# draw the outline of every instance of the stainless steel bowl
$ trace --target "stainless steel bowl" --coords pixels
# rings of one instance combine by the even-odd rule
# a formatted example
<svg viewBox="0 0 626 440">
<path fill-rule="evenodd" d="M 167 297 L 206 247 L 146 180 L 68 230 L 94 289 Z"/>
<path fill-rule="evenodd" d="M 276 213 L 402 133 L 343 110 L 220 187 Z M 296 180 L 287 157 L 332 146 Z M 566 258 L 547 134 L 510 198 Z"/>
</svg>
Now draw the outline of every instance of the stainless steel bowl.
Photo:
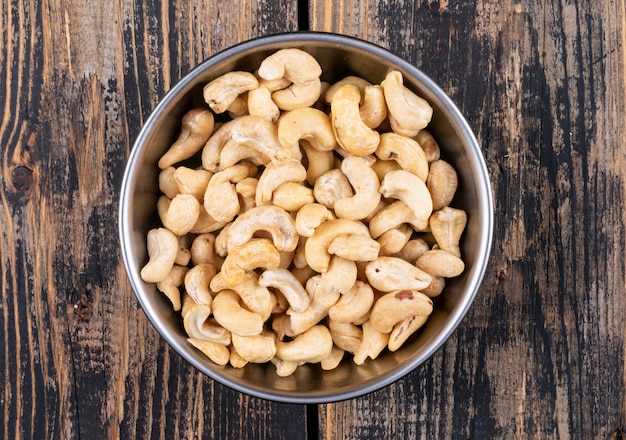
<svg viewBox="0 0 626 440">
<path fill-rule="evenodd" d="M 448 338 L 466 314 L 479 288 L 488 262 L 493 232 L 493 208 L 489 177 L 479 145 L 465 119 L 447 95 L 431 80 L 414 66 L 379 46 L 350 37 L 324 33 L 303 32 L 277 35 L 247 41 L 214 55 L 189 73 L 165 95 L 143 127 L 130 154 L 121 190 L 119 218 L 119 228 L 123 257 L 131 284 L 141 306 L 156 329 L 171 347 L 195 367 L 211 378 L 241 392 L 272 400 L 293 403 L 320 403 L 354 398 L 388 385 L 409 373 L 435 353 Z M 178 135 L 182 115 L 193 106 L 202 105 L 202 86 L 213 78 L 232 70 L 254 71 L 265 57 L 279 49 L 295 46 L 311 53 L 323 67 L 322 79 L 331 82 L 348 75 L 356 75 L 378 84 L 391 66 L 402 72 L 406 86 L 430 102 L 435 111 L 429 129 L 441 146 L 442 156 L 456 168 L 459 176 L 459 189 L 452 205 L 467 211 L 468 223 L 462 242 L 462 252 L 467 268 L 462 275 L 448 282 L 444 294 L 435 299 L 435 311 L 425 326 L 397 352 L 386 352 L 374 361 L 369 360 L 360 366 L 345 360 L 336 370 L 324 371 L 317 365 L 302 365 L 292 377 L 279 378 L 272 364 L 249 364 L 242 369 L 217 366 L 188 343 L 179 313 L 172 310 L 171 303 L 153 285 L 143 282 L 139 275 L 141 267 L 147 262 L 146 237 L 148 230 L 157 225 L 156 201 L 158 197 L 158 159 Z"/>
</svg>

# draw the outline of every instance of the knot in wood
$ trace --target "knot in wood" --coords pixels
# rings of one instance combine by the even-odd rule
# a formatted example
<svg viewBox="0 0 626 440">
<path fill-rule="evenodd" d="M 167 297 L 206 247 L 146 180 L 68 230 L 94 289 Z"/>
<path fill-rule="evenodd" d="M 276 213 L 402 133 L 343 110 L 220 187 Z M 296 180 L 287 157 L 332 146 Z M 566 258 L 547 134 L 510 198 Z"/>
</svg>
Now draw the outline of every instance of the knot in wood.
<svg viewBox="0 0 626 440">
<path fill-rule="evenodd" d="M 34 179 L 32 170 L 25 166 L 17 166 L 12 169 L 11 178 L 11 182 L 14 188 L 16 193 L 25 193 L 29 191 L 33 185 Z"/>
</svg>

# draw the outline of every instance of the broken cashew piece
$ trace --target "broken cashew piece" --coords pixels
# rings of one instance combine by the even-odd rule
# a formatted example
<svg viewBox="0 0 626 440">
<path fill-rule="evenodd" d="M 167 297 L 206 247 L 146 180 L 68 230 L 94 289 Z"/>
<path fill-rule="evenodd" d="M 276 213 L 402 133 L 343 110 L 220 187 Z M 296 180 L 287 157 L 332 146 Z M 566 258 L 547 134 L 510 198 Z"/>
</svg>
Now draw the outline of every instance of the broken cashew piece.
<svg viewBox="0 0 626 440">
<path fill-rule="evenodd" d="M 389 336 L 388 349 L 393 352 L 398 350 L 403 345 L 406 340 L 426 323 L 430 315 L 417 315 L 401 321 L 395 325 Z"/>
<path fill-rule="evenodd" d="M 201 150 L 211 135 L 214 125 L 214 118 L 212 113 L 206 109 L 192 109 L 185 114 L 182 119 L 182 126 L 180 134 L 178 138 L 170 147 L 164 155 L 159 159 L 158 166 L 160 169 L 164 169 L 185 159 L 189 158 Z"/>
<path fill-rule="evenodd" d="M 205 101 L 214 112 L 218 114 L 225 112 L 235 101 L 240 95 L 250 90 L 257 88 L 259 84 L 257 79 L 252 73 L 241 71 L 233 71 L 225 74 L 213 80 L 204 86 L 203 91 L 203 96 Z"/>
<path fill-rule="evenodd" d="M 415 136 L 418 132 L 429 124 L 433 114 L 433 110 L 427 101 L 417 95 L 403 85 L 403 80 L 402 75 L 399 71 L 391 70 L 381 83 L 383 89 L 388 110 L 388 115 L 391 125 L 393 131 L 410 137 Z"/>
<path fill-rule="evenodd" d="M 373 153 L 376 149 L 378 145 L 380 137 L 379 133 L 365 125 L 361 118 L 359 110 L 360 94 L 359 90 L 355 85 L 347 84 L 341 87 L 334 93 L 331 103 L 331 119 L 334 132 L 340 146 L 344 148 L 350 153 L 357 156 L 365 156 Z"/>
<path fill-rule="evenodd" d="M 259 278 L 259 285 L 266 287 L 271 287 L 279 290 L 288 302 L 292 310 L 299 312 L 306 310 L 310 304 L 310 298 L 304 288 L 291 272 L 285 269 L 280 268 L 272 270 L 265 270 Z"/>
<path fill-rule="evenodd" d="M 431 196 L 424 182 L 417 176 L 405 170 L 395 170 L 387 173 L 381 183 L 380 190 L 384 197 L 397 199 L 402 201 L 410 208 L 417 220 L 427 220 L 431 215 L 433 208 Z"/>
<path fill-rule="evenodd" d="M 323 325 L 316 325 L 297 337 L 293 341 L 287 342 L 276 342 L 276 356 L 285 361 L 315 363 L 320 362 L 329 356 L 333 347 L 333 342 L 332 337 L 327 327 Z"/>
<path fill-rule="evenodd" d="M 166 278 L 174 266 L 179 247 L 177 238 L 172 232 L 165 228 L 156 228 L 149 231 L 147 235 L 147 249 L 149 260 L 147 264 L 141 269 L 140 276 L 145 282 L 152 283 L 160 282 Z"/>
<path fill-rule="evenodd" d="M 403 289 L 390 292 L 378 299 L 374 304 L 372 308 L 369 321 L 376 330 L 382 333 L 390 333 L 395 325 L 399 322 L 417 315 L 431 315 L 433 308 L 433 304 L 431 299 L 417 290 Z"/>
<path fill-rule="evenodd" d="M 299 144 L 306 154 L 307 170 L 307 175 L 306 180 L 309 185 L 313 187 L 318 177 L 333 169 L 335 157 L 332 151 L 320 151 L 312 146 L 308 141 L 302 140 Z"/>
<path fill-rule="evenodd" d="M 272 205 L 264 205 L 255 207 L 236 218 L 229 228 L 226 234 L 227 249 L 231 249 L 236 246 L 240 246 L 250 240 L 257 231 L 267 231 L 271 235 L 274 246 L 279 251 L 293 251 L 297 246 L 299 238 L 295 228 L 295 222 L 289 213 L 283 209 Z"/>
<path fill-rule="evenodd" d="M 335 213 L 338 218 L 345 218 L 353 220 L 359 220 L 368 216 L 378 205 L 381 198 L 380 187 L 380 183 L 376 174 L 371 168 L 366 160 L 360 157 L 354 156 L 344 158 L 341 165 L 341 170 L 348 179 L 355 192 L 353 196 L 335 201 L 334 206 Z"/>
<path fill-rule="evenodd" d="M 241 336 L 252 336 L 261 334 L 263 327 L 263 321 L 261 316 L 245 309 L 240 304 L 240 298 L 234 291 L 226 289 L 218 293 L 214 299 L 212 307 L 213 315 L 215 319 L 220 325 L 234 334 Z"/>
</svg>

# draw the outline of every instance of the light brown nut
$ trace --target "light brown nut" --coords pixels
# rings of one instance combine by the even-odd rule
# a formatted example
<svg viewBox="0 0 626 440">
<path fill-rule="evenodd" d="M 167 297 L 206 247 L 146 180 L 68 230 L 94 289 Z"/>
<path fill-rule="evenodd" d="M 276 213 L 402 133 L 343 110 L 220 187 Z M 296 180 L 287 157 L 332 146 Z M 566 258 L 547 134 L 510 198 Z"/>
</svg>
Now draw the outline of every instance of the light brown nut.
<svg viewBox="0 0 626 440">
<path fill-rule="evenodd" d="M 263 268 L 271 270 L 277 269 L 280 265 L 281 261 L 281 257 L 279 252 L 270 240 L 263 238 L 254 238 L 241 245 L 230 248 L 222 266 L 221 273 L 224 280 L 231 287 L 239 284 L 245 276 L 245 273 L 259 268 Z"/>
<path fill-rule="evenodd" d="M 294 160 L 287 161 L 275 164 L 271 163 L 266 167 L 259 178 L 255 200 L 257 206 L 271 203 L 273 191 L 284 182 L 303 182 L 306 178 L 306 170 L 300 161 Z"/>
<path fill-rule="evenodd" d="M 361 281 L 356 281 L 351 289 L 342 295 L 338 302 L 329 309 L 329 318 L 334 321 L 342 323 L 347 323 L 354 322 L 368 313 L 374 302 L 374 293 L 370 285 Z"/>
<path fill-rule="evenodd" d="M 395 170 L 387 173 L 381 183 L 380 190 L 384 197 L 397 199 L 403 201 L 411 210 L 414 216 L 419 220 L 425 220 L 429 218 L 433 210 L 433 206 L 431 197 L 425 183 L 412 173 L 402 170 Z"/>
<path fill-rule="evenodd" d="M 427 187 L 431 195 L 434 211 L 438 211 L 451 203 L 458 186 L 458 177 L 454 168 L 446 162 L 440 159 L 431 163 L 427 181 Z"/>
<path fill-rule="evenodd" d="M 255 198 L 256 194 L 256 190 L 258 183 L 258 179 L 252 177 L 248 177 L 239 182 L 235 186 L 235 190 L 239 196 L 240 208 L 240 215 L 246 212 L 250 209 L 256 206 Z"/>
<path fill-rule="evenodd" d="M 373 129 L 379 127 L 383 121 L 387 118 L 388 114 L 387 107 L 382 87 L 378 85 L 370 85 L 365 87 L 362 93 L 363 95 L 362 104 L 360 107 L 360 116 L 366 126 Z"/>
<path fill-rule="evenodd" d="M 397 170 L 403 168 L 394 160 L 382 160 L 378 159 L 371 166 L 376 173 L 379 179 L 379 182 L 383 180 L 385 175 L 390 171 Z"/>
<path fill-rule="evenodd" d="M 429 172 L 429 165 L 425 154 L 418 142 L 408 137 L 389 132 L 381 134 L 380 138 L 380 142 L 376 150 L 376 156 L 383 161 L 390 160 L 394 160 L 405 170 L 419 177 L 425 183 Z"/>
<path fill-rule="evenodd" d="M 325 92 L 324 97 L 325 102 L 330 104 L 332 102 L 332 98 L 335 92 L 342 86 L 346 84 L 350 84 L 357 87 L 362 95 L 366 87 L 372 85 L 372 83 L 360 77 L 354 76 L 347 76 L 329 86 Z"/>
<path fill-rule="evenodd" d="M 147 249 L 149 260 L 147 264 L 141 269 L 140 276 L 145 282 L 152 283 L 159 282 L 166 278 L 174 266 L 179 247 L 177 237 L 170 231 L 165 228 L 156 228 L 149 231 L 147 235 Z"/>
<path fill-rule="evenodd" d="M 295 109 L 309 107 L 315 104 L 319 99 L 321 92 L 321 82 L 319 78 L 307 82 L 299 84 L 294 83 L 285 89 L 279 90 L 273 93 L 272 94 L 272 99 L 280 109 L 287 111 L 297 110 Z"/>
<path fill-rule="evenodd" d="M 178 189 L 178 192 L 184 194 L 190 194 L 200 201 L 202 201 L 209 181 L 213 174 L 205 170 L 192 169 L 184 166 L 179 166 L 175 171 L 173 176 Z"/>
<path fill-rule="evenodd" d="M 400 252 L 398 252 L 395 256 L 404 260 L 412 264 L 414 264 L 416 260 L 419 256 L 425 252 L 430 248 L 428 244 L 424 239 L 420 238 L 416 238 L 409 241 Z"/>
<path fill-rule="evenodd" d="M 186 306 L 186 310 L 183 317 L 183 323 L 185 331 L 190 338 L 201 339 L 225 345 L 231 344 L 231 335 L 229 331 L 213 320 L 208 320 L 212 310 L 208 305 L 200 304 L 195 304 L 191 306 Z"/>
<path fill-rule="evenodd" d="M 186 273 L 184 281 L 185 290 L 193 299 L 196 303 L 210 306 L 212 303 L 212 295 L 209 286 L 211 280 L 216 274 L 216 268 L 212 264 L 206 263 L 202 263 L 195 265 Z"/>
<path fill-rule="evenodd" d="M 228 289 L 235 291 L 243 301 L 247 309 L 255 313 L 259 314 L 264 322 L 270 317 L 274 305 L 274 301 L 270 292 L 267 288 L 259 285 L 258 281 L 259 275 L 252 271 L 247 271 L 238 284 L 234 286 L 228 285 L 224 280 L 220 271 L 211 281 L 210 288 L 213 292 L 219 292 L 223 290 Z"/>
<path fill-rule="evenodd" d="M 250 240 L 257 231 L 266 231 L 271 235 L 273 243 L 278 251 L 294 251 L 298 243 L 298 236 L 295 226 L 295 222 L 289 213 L 281 208 L 269 205 L 255 207 L 236 218 L 227 231 L 226 236 L 227 249 L 237 246 L 239 246 Z"/>
<path fill-rule="evenodd" d="M 176 235 L 181 236 L 190 232 L 194 227 L 199 217 L 201 208 L 200 203 L 196 197 L 190 194 L 178 194 L 170 201 L 166 202 L 167 198 L 163 196 L 160 198 L 158 203 L 162 204 L 162 208 L 165 212 L 162 211 L 161 219 L 164 226 Z"/>
<path fill-rule="evenodd" d="M 231 119 L 244 115 L 249 114 L 248 109 L 247 98 L 248 92 L 244 92 L 235 98 L 233 102 L 228 106 L 227 111 Z"/>
<path fill-rule="evenodd" d="M 428 319 L 430 315 L 418 315 L 406 319 L 396 324 L 390 334 L 388 345 L 388 349 L 393 352 L 398 350 L 408 338 L 424 325 Z"/>
<path fill-rule="evenodd" d="M 188 159 L 201 150 L 211 135 L 214 125 L 214 118 L 212 113 L 206 109 L 192 109 L 185 114 L 182 119 L 182 127 L 178 139 L 174 142 L 163 156 L 159 159 L 158 166 L 160 169 L 164 169 L 185 159 Z"/>
<path fill-rule="evenodd" d="M 188 342 L 203 353 L 205 355 L 212 361 L 218 365 L 223 366 L 227 364 L 230 358 L 230 354 L 229 349 L 225 346 L 214 342 L 201 339 L 189 338 Z"/>
<path fill-rule="evenodd" d="M 444 277 L 437 276 L 433 276 L 431 284 L 427 287 L 421 290 L 421 292 L 428 296 L 432 298 L 437 296 L 442 293 L 446 283 Z"/>
<path fill-rule="evenodd" d="M 297 312 L 302 312 L 310 306 L 311 299 L 302 285 L 289 270 L 279 268 L 272 270 L 265 270 L 259 278 L 259 285 L 266 287 L 271 287 L 278 290 L 288 302 L 291 309 Z"/>
<path fill-rule="evenodd" d="M 176 259 L 175 264 L 183 266 L 187 266 L 191 259 L 191 253 L 189 248 L 192 240 L 194 238 L 192 234 L 186 234 L 178 237 L 179 247 Z"/>
<path fill-rule="evenodd" d="M 368 236 L 348 233 L 350 234 L 342 234 L 334 238 L 329 246 L 328 251 L 331 255 L 335 255 L 353 261 L 372 261 L 379 257 L 380 244 L 375 240 Z"/>
<path fill-rule="evenodd" d="M 368 357 L 371 359 L 376 359 L 383 349 L 387 346 L 389 338 L 388 332 L 379 332 L 374 326 L 372 326 L 371 319 L 362 324 L 363 332 L 363 339 L 361 344 L 354 354 L 353 361 L 358 365 L 362 365 Z"/>
<path fill-rule="evenodd" d="M 260 116 L 270 121 L 275 124 L 277 123 L 280 116 L 280 110 L 272 99 L 272 92 L 266 87 L 260 86 L 257 88 L 249 91 L 247 105 L 249 114 L 252 115 Z"/>
<path fill-rule="evenodd" d="M 429 163 L 432 163 L 440 158 L 440 150 L 439 146 L 437 142 L 434 138 L 431 133 L 424 129 L 421 129 L 414 138 L 421 146 L 426 156 Z"/>
<path fill-rule="evenodd" d="M 395 325 L 399 322 L 417 315 L 431 315 L 433 308 L 433 304 L 431 299 L 422 293 L 415 290 L 403 289 L 405 290 L 398 290 L 388 293 L 376 301 L 372 308 L 369 321 L 376 330 L 382 333 L 390 333 Z"/>
<path fill-rule="evenodd" d="M 296 213 L 305 205 L 314 203 L 315 199 L 314 198 L 312 189 L 300 183 L 292 182 L 285 182 L 278 186 L 273 193 L 272 200 L 272 204 L 292 213 Z"/>
<path fill-rule="evenodd" d="M 227 222 L 218 221 L 206 212 L 203 205 L 200 210 L 198 219 L 189 233 L 196 234 L 200 234 L 209 233 L 217 231 L 226 226 Z"/>
<path fill-rule="evenodd" d="M 306 181 L 310 186 L 314 186 L 318 177 L 334 168 L 334 155 L 332 151 L 320 151 L 313 147 L 308 141 L 301 140 L 300 145 L 306 156 L 306 164 L 307 174 Z"/>
<path fill-rule="evenodd" d="M 397 228 L 388 230 L 378 237 L 377 241 L 380 245 L 379 256 L 390 256 L 401 251 L 411 238 L 413 230 L 409 225 L 403 224 Z"/>
<path fill-rule="evenodd" d="M 361 344 L 363 339 L 363 332 L 360 326 L 358 326 L 352 323 L 341 323 L 330 319 L 328 323 L 330 333 L 336 346 L 350 353 L 355 353 Z"/>
<path fill-rule="evenodd" d="M 206 263 L 213 265 L 217 269 L 221 268 L 222 259 L 216 255 L 213 248 L 215 241 L 215 235 L 211 233 L 205 233 L 197 236 L 193 241 L 190 248 L 191 256 L 191 262 L 195 265 Z"/>
<path fill-rule="evenodd" d="M 384 207 L 373 216 L 369 223 L 369 229 L 373 238 L 377 238 L 388 231 L 397 228 L 403 224 L 410 224 L 415 230 L 424 231 L 428 228 L 428 219 L 420 219 L 415 216 L 413 210 L 402 201 L 396 201 Z"/>
<path fill-rule="evenodd" d="M 341 167 L 341 171 L 348 179 L 355 192 L 353 196 L 336 200 L 334 204 L 335 215 L 339 218 L 345 218 L 353 220 L 360 220 L 368 216 L 378 205 L 381 198 L 380 187 L 380 183 L 376 174 L 371 168 L 366 160 L 361 157 L 354 156 L 343 159 Z"/>
<path fill-rule="evenodd" d="M 206 84 L 203 89 L 203 96 L 205 101 L 211 108 L 214 112 L 219 114 L 225 112 L 241 94 L 248 91 L 256 88 L 259 84 L 257 79 L 252 73 L 241 71 L 232 71 L 220 76 Z"/>
<path fill-rule="evenodd" d="M 439 249 L 431 249 L 420 256 L 416 261 L 415 265 L 432 276 L 439 276 L 447 278 L 455 277 L 463 273 L 466 264 L 458 257 L 446 251 Z"/>
<path fill-rule="evenodd" d="M 296 214 L 295 224 L 296 230 L 300 236 L 309 237 L 314 233 L 316 228 L 321 224 L 326 221 L 335 219 L 333 212 L 323 205 L 316 203 L 309 203 L 311 204 L 304 205 Z"/>
<path fill-rule="evenodd" d="M 321 274 L 321 282 L 322 288 L 330 292 L 345 293 L 352 289 L 357 279 L 357 268 L 355 262 L 333 255 L 330 260 L 329 266 L 327 271 Z"/>
<path fill-rule="evenodd" d="M 231 344 L 229 348 L 230 348 L 230 355 L 229 362 L 232 367 L 237 369 L 245 367 L 248 363 L 249 362 L 242 357 L 241 357 L 235 348 L 233 344 Z"/>
<path fill-rule="evenodd" d="M 440 249 L 447 251 L 458 257 L 461 257 L 459 242 L 462 235 L 465 229 L 467 221 L 467 216 L 465 211 L 447 206 L 431 215 L 430 220 L 430 230 Z"/>
<path fill-rule="evenodd" d="M 240 211 L 239 199 L 234 184 L 252 175 L 255 168 L 242 164 L 232 166 L 214 174 L 209 182 L 204 195 L 204 207 L 207 213 L 218 222 L 230 222 Z"/>
<path fill-rule="evenodd" d="M 426 100 L 418 96 L 403 85 L 402 75 L 399 71 L 391 70 L 380 84 L 383 88 L 387 105 L 391 126 L 394 132 L 408 136 L 414 136 L 429 124 L 432 117 L 433 110 Z"/>
<path fill-rule="evenodd" d="M 282 377 L 287 377 L 292 375 L 301 364 L 300 362 L 292 361 L 285 361 L 275 356 L 271 361 L 276 367 L 276 372 L 277 376 Z"/>
<path fill-rule="evenodd" d="M 287 336 L 296 336 L 304 332 L 319 322 L 326 317 L 330 308 L 339 300 L 340 293 L 330 292 L 321 287 L 321 277 L 318 275 L 309 279 L 306 284 L 306 291 L 312 298 L 311 302 L 308 308 L 302 312 L 296 312 L 292 310 L 287 310 L 288 322 L 288 326 L 284 329 Z"/>
<path fill-rule="evenodd" d="M 372 287 L 383 292 L 389 292 L 397 290 L 420 290 L 427 287 L 431 282 L 431 275 L 423 270 L 399 258 L 395 257 L 383 256 L 367 264 L 366 269 L 366 275 L 368 280 Z"/>
<path fill-rule="evenodd" d="M 276 356 L 285 361 L 315 363 L 320 362 L 329 356 L 333 347 L 333 340 L 327 327 L 323 325 L 316 325 L 297 337 L 293 341 L 287 342 L 276 342 Z"/>
<path fill-rule="evenodd" d="M 286 149 L 290 149 L 298 145 L 300 140 L 307 140 L 316 150 L 323 151 L 330 151 L 337 147 L 337 141 L 334 135 L 330 117 L 320 110 L 309 107 L 304 107 L 284 113 L 281 117 L 278 126 L 278 138 L 281 145 Z"/>
<path fill-rule="evenodd" d="M 258 150 L 247 144 L 241 144 L 233 142 L 227 142 L 221 150 L 219 158 L 219 166 L 222 170 L 243 162 L 248 162 L 258 166 L 266 166 L 272 159 L 264 152 Z"/>
<path fill-rule="evenodd" d="M 247 310 L 240 305 L 240 298 L 236 292 L 226 289 L 219 292 L 214 299 L 212 307 L 214 318 L 220 325 L 232 333 L 241 336 L 250 336 L 262 334 L 263 326 L 263 320 L 261 316 L 256 313 Z"/>
<path fill-rule="evenodd" d="M 338 367 L 344 357 L 345 351 L 335 346 L 331 349 L 331 352 L 327 358 L 321 360 L 321 368 L 324 370 L 332 370 Z"/>
<path fill-rule="evenodd" d="M 181 311 L 181 294 L 180 289 L 184 284 L 184 278 L 188 268 L 182 266 L 174 265 L 170 271 L 164 279 L 156 283 L 157 289 L 163 293 L 171 302 L 174 311 Z"/>
<path fill-rule="evenodd" d="M 160 171 L 158 180 L 159 182 L 159 188 L 162 193 L 169 199 L 173 199 L 176 195 L 180 193 L 180 190 L 174 176 L 177 169 L 172 166 L 170 166 Z"/>
<path fill-rule="evenodd" d="M 331 103 L 331 119 L 336 138 L 340 146 L 344 148 L 350 153 L 357 156 L 365 156 L 373 153 L 376 149 L 378 145 L 380 136 L 378 132 L 368 127 L 361 119 L 359 104 L 361 97 L 358 88 L 353 85 L 347 84 L 342 86 L 334 93 Z"/>
<path fill-rule="evenodd" d="M 246 336 L 240 336 L 233 333 L 232 338 L 233 345 L 239 356 L 248 362 L 255 363 L 262 363 L 269 362 L 276 354 L 276 347 L 274 337 L 264 335 Z"/>
<path fill-rule="evenodd" d="M 356 234 L 369 236 L 369 230 L 364 224 L 357 221 L 345 219 L 337 219 L 324 222 L 317 228 L 312 236 L 308 238 L 305 247 L 305 255 L 309 266 L 316 271 L 320 273 L 327 272 L 331 257 L 328 249 L 333 240 L 338 236 L 344 234 Z"/>
<path fill-rule="evenodd" d="M 354 194 L 352 188 L 348 179 L 341 170 L 335 168 L 319 176 L 315 182 L 314 189 L 314 196 L 317 202 L 325 206 L 330 209 L 334 209 L 335 202 L 338 200 L 352 197 Z"/>
</svg>

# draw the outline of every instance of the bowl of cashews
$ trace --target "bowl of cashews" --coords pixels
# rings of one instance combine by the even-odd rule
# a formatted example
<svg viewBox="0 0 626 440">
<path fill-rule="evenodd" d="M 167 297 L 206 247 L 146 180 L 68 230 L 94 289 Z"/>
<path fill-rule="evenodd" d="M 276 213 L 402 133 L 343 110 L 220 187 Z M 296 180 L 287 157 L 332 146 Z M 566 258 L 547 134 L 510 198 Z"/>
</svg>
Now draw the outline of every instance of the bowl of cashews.
<svg viewBox="0 0 626 440">
<path fill-rule="evenodd" d="M 357 397 L 393 383 L 423 364 L 445 343 L 463 319 L 479 290 L 489 260 L 493 231 L 493 204 L 488 172 L 477 141 L 466 120 L 448 96 L 415 66 L 377 45 L 351 37 L 319 32 L 298 32 L 253 39 L 217 53 L 187 74 L 164 96 L 142 128 L 130 155 L 120 192 L 119 229 L 123 259 L 133 291 L 150 322 L 171 347 L 197 369 L 218 382 L 249 395 L 289 403 L 325 403 Z"/>
</svg>

